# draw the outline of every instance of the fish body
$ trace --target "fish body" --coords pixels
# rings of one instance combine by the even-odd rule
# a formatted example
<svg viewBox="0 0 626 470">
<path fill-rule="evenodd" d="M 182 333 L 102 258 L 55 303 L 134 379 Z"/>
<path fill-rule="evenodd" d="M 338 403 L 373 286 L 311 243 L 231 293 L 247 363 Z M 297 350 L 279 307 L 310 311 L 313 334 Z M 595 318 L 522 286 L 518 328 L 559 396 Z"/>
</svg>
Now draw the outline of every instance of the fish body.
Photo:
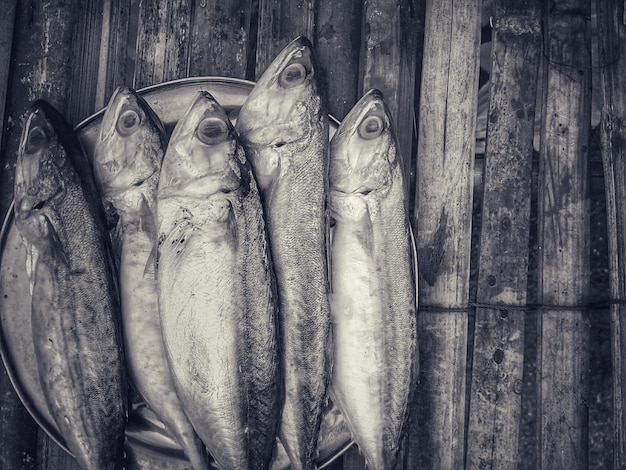
<svg viewBox="0 0 626 470">
<path fill-rule="evenodd" d="M 277 348 L 276 295 L 267 242 L 261 202 L 251 169 L 231 123 L 222 108 L 208 92 L 200 92 L 173 131 L 162 166 L 157 195 L 157 207 L 159 240 L 157 273 L 160 308 L 166 349 L 179 397 L 192 424 L 221 469 L 256 469 L 267 468 L 274 445 L 280 410 L 280 381 Z"/>
<path fill-rule="evenodd" d="M 373 89 L 359 101 L 344 119 L 331 142 L 329 205 L 333 222 L 331 251 L 332 309 L 335 358 L 330 389 L 332 399 L 342 411 L 353 437 L 371 470 L 395 469 L 398 451 L 407 420 L 407 409 L 416 376 L 416 286 L 412 242 L 400 156 L 389 111 L 380 92 Z"/>
<path fill-rule="evenodd" d="M 319 89 L 315 60 L 310 42 L 300 36 L 286 46 L 268 67 L 250 93 L 239 112 L 236 127 L 246 149 L 261 191 L 278 289 L 281 355 L 285 397 L 279 434 L 294 469 L 314 469 L 317 453 L 317 441 L 323 409 L 326 399 L 331 366 L 329 288 L 328 284 L 326 191 L 328 186 L 328 116 Z"/>
<path fill-rule="evenodd" d="M 83 469 L 108 469 L 121 468 L 127 407 L 127 390 L 119 314 L 119 301 L 112 259 L 102 210 L 90 167 L 71 128 L 49 103 L 39 100 L 34 103 L 25 124 L 17 158 L 14 195 L 15 223 L 23 239 L 32 263 L 30 275 L 32 290 L 32 334 L 40 380 L 47 405 L 68 447 Z"/>
<path fill-rule="evenodd" d="M 140 395 L 173 435 L 196 470 L 208 468 L 206 452 L 180 404 L 169 368 L 162 335 L 158 304 L 156 269 L 156 200 L 158 180 L 167 140 L 166 132 L 159 118 L 141 96 L 128 87 L 119 87 L 111 97 L 102 120 L 100 136 L 95 147 L 93 161 L 94 172 L 105 206 L 113 211 L 111 219 L 118 221 L 112 232 L 113 246 L 117 248 L 118 268 L 120 284 L 123 330 L 127 365 L 131 381 Z"/>
</svg>

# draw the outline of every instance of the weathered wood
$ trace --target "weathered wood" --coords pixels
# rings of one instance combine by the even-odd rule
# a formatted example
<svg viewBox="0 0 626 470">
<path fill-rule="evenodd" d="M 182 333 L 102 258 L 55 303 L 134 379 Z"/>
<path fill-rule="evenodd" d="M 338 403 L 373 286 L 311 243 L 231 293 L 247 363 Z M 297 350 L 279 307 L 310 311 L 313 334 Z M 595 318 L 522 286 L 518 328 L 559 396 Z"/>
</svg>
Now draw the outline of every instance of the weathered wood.
<svg viewBox="0 0 626 470">
<path fill-rule="evenodd" d="M 463 467 L 465 434 L 465 380 L 468 312 L 444 310 L 466 308 L 469 300 L 469 273 L 474 153 L 474 140 L 479 64 L 480 18 L 480 3 L 451 0 L 431 0 L 426 3 L 426 17 L 419 118 L 415 224 L 417 231 L 419 270 L 419 306 L 440 307 L 442 312 L 420 311 L 418 324 L 420 343 L 420 381 L 414 403 L 418 426 L 409 438 L 408 468 L 449 469 Z"/>
<path fill-rule="evenodd" d="M 72 76 L 72 86 L 70 92 L 66 118 L 71 125 L 75 125 L 93 113 L 96 109 L 95 101 L 99 70 L 103 9 L 103 5 L 101 0 L 80 1 L 71 45 L 73 54 L 72 63 L 78 65 L 74 68 Z"/>
<path fill-rule="evenodd" d="M 579 310 L 564 310 L 560 307 L 585 305 L 588 300 L 589 278 L 589 241 L 588 146 L 590 123 L 590 5 L 584 0 L 553 1 L 546 11 L 544 106 L 542 117 L 538 211 L 538 225 L 540 253 L 538 271 L 538 299 L 541 304 L 560 308 L 540 310 L 538 317 L 538 383 L 540 440 L 539 459 L 541 468 L 588 469 L 588 441 L 587 404 L 589 385 L 588 363 L 589 359 L 589 329 L 587 312 Z"/>
<path fill-rule="evenodd" d="M 251 49 L 250 36 L 252 0 L 204 0 L 195 2 L 192 19 L 191 42 L 191 50 L 189 76 L 215 75 L 242 78 L 246 78 L 249 55 Z"/>
<path fill-rule="evenodd" d="M 5 107 L 7 94 L 9 75 L 11 60 L 11 49 L 13 36 L 13 32 L 16 10 L 16 4 L 17 0 L 3 0 L 0 4 L 4 13 L 0 18 L 0 150 L 2 147 L 2 129 L 4 129 Z"/>
<path fill-rule="evenodd" d="M 363 6 L 363 30 L 361 47 L 359 95 L 362 95 L 370 89 L 376 88 L 382 91 L 395 122 L 397 136 L 405 165 L 405 175 L 409 175 L 413 141 L 415 76 L 417 53 L 417 36 L 414 31 L 421 20 L 410 2 L 395 0 L 365 0 Z"/>
<path fill-rule="evenodd" d="M 358 99 L 360 41 L 361 35 L 361 20 L 362 0 L 350 0 L 339 2 L 335 0 L 319 0 L 319 11 L 314 35 L 317 39 L 316 51 L 327 94 L 329 113 L 340 120 L 344 118 Z"/>
<path fill-rule="evenodd" d="M 56 470 L 60 469 L 67 470 L 81 470 L 80 466 L 72 456 L 50 439 L 44 431 L 40 429 L 37 442 L 37 449 L 36 470 Z"/>
<path fill-rule="evenodd" d="M 140 88 L 188 76 L 189 64 L 190 37 L 192 0 L 141 0 L 139 6 L 136 58 L 134 82 L 134 88 Z"/>
<path fill-rule="evenodd" d="M 624 13 L 624 2 L 619 0 L 602 1 L 598 0 L 596 4 L 598 31 L 598 50 L 602 92 L 604 99 L 601 115 L 601 134 L 603 165 L 604 169 L 607 213 L 607 232 L 609 247 L 609 281 L 610 295 L 612 299 L 626 299 L 626 83 L 623 79 L 626 75 L 626 59 L 620 54 L 626 41 L 626 27 L 622 20 Z M 613 370 L 613 441 L 615 450 L 613 462 L 616 469 L 626 467 L 626 349 L 626 304 L 611 305 L 611 342 Z"/>
<path fill-rule="evenodd" d="M 541 40 L 541 3 L 537 1 L 496 0 L 492 46 L 491 84 L 485 165 L 483 205 L 478 267 L 477 302 L 521 306 L 526 304 L 530 224 L 531 182 L 535 104 Z M 521 395 L 524 358 L 524 312 L 478 308 L 476 312 L 466 461 L 469 468 L 517 469 L 519 463 L 518 444 L 521 409 Z"/>
<path fill-rule="evenodd" d="M 345 453 L 343 457 L 342 470 L 365 470 L 365 461 L 362 455 L 360 454 L 357 446 L 351 446 Z"/>
<path fill-rule="evenodd" d="M 292 40 L 301 35 L 306 36 L 315 47 L 316 41 L 314 36 L 315 14 L 317 9 L 316 0 L 294 0 L 287 2 L 279 0 L 259 0 L 259 19 L 256 56 L 256 65 L 255 76 L 257 80 L 263 72 L 281 50 Z"/>
<path fill-rule="evenodd" d="M 12 72 L 7 87 L 6 115 L 7 121 L 3 131 L 3 144 L 1 162 L 2 180 L 0 186 L 0 214 L 4 220 L 12 196 L 16 155 L 24 118 L 32 101 L 39 98 L 47 99 L 63 114 L 67 114 L 73 82 L 73 64 L 72 43 L 79 11 L 79 1 L 50 1 L 39 2 L 31 1 L 17 2 L 12 51 Z M 2 406 L 0 433 L 0 452 L 2 468 L 33 468 L 36 454 L 37 438 L 37 426 L 20 404 L 4 372 L 0 381 L 0 395 L 3 401 Z"/>
<path fill-rule="evenodd" d="M 95 101 L 95 109 L 101 109 L 106 105 L 116 87 L 123 85 L 132 86 L 132 74 L 134 67 L 130 70 L 127 64 L 129 48 L 134 48 L 131 37 L 136 40 L 136 36 L 130 34 L 131 6 L 129 0 L 104 0 L 103 5 L 102 32 L 100 50 L 100 61 L 99 65 Z"/>
</svg>

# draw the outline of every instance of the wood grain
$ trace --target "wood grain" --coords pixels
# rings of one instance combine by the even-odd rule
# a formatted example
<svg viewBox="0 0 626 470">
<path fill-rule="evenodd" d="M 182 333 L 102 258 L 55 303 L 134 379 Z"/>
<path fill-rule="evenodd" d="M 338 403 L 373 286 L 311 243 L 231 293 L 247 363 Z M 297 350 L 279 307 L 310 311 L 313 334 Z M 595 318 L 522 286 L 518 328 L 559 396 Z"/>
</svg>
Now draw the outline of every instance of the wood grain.
<svg viewBox="0 0 626 470">
<path fill-rule="evenodd" d="M 72 127 L 96 111 L 96 90 L 98 81 L 103 10 L 103 4 L 101 0 L 79 1 L 71 44 L 72 56 L 72 64 L 78 64 L 72 71 L 72 85 L 70 92 L 68 107 L 66 118 Z"/>
<path fill-rule="evenodd" d="M 420 380 L 415 399 L 415 416 L 419 425 L 409 437 L 408 468 L 443 469 L 462 468 L 464 460 L 465 424 L 465 377 L 467 342 L 467 312 L 445 311 L 468 306 L 471 217 L 472 210 L 475 120 L 477 96 L 480 30 L 480 3 L 451 0 L 431 0 L 426 3 L 426 17 L 419 114 L 415 225 L 417 230 L 419 273 L 419 306 L 441 307 L 441 312 L 420 311 L 418 324 L 420 343 Z"/>
<path fill-rule="evenodd" d="M 189 76 L 213 75 L 240 78 L 246 78 L 249 55 L 251 48 L 250 39 L 252 0 L 202 0 L 195 3 L 192 19 L 193 24 L 190 40 L 190 61 Z"/>
<path fill-rule="evenodd" d="M 4 219 L 12 196 L 16 156 L 24 118 L 33 100 L 45 99 L 55 106 L 62 114 L 67 115 L 72 94 L 74 56 L 72 46 L 80 7 L 78 1 L 47 0 L 38 2 L 32 1 L 17 2 L 12 50 L 12 60 L 11 75 L 7 85 L 6 124 L 3 130 L 3 143 L 1 159 L 2 177 L 0 188 L 1 215 Z M 21 405 L 3 370 L 0 380 L 0 395 L 3 400 L 0 425 L 0 467 L 10 469 L 33 468 L 38 459 L 37 448 L 38 427 Z M 64 452 L 45 435 L 41 437 L 60 455 Z M 45 461 L 40 468 L 72 468 L 68 467 L 47 467 Z"/>
<path fill-rule="evenodd" d="M 361 95 L 373 88 L 379 89 L 383 94 L 395 122 L 396 132 L 405 165 L 404 171 L 407 181 L 410 170 L 410 158 L 412 154 L 415 104 L 414 100 L 415 88 L 415 77 L 418 39 L 416 32 L 420 30 L 421 19 L 410 2 L 394 0 L 365 0 L 363 4 L 363 19 L 359 81 L 359 94 Z"/>
<path fill-rule="evenodd" d="M 99 65 L 95 101 L 95 109 L 101 109 L 106 105 L 116 87 L 122 85 L 133 86 L 132 80 L 134 69 L 134 63 L 129 64 L 129 51 L 134 54 L 136 38 L 136 23 L 131 25 L 131 3 L 126 0 L 106 0 L 103 4 L 102 31 L 100 46 L 100 61 Z M 134 34 L 131 34 L 132 25 L 135 26 Z"/>
<path fill-rule="evenodd" d="M 526 303 L 530 226 L 531 182 L 535 105 L 541 38 L 541 5 L 539 1 L 496 0 L 491 61 L 489 118 L 487 124 L 489 137 L 485 159 L 483 205 L 478 267 L 477 302 L 523 307 Z M 524 332 L 525 312 L 478 308 L 476 312 L 466 461 L 469 468 L 517 469 L 521 458 L 518 451 L 521 411 L 521 399 L 524 358 Z"/>
<path fill-rule="evenodd" d="M 259 0 L 259 20 L 256 53 L 256 63 L 255 76 L 257 80 L 275 57 L 287 44 L 300 35 L 304 35 L 316 46 L 316 42 L 314 26 L 316 20 L 317 2 L 313 0 L 294 0 L 287 2 L 279 0 Z"/>
<path fill-rule="evenodd" d="M 348 0 L 340 2 L 333 0 L 319 0 L 319 11 L 314 34 L 317 39 L 316 51 L 323 83 L 327 93 L 329 113 L 341 121 L 359 98 L 358 94 L 359 78 L 359 61 L 361 42 L 361 22 L 362 0 Z"/>
<path fill-rule="evenodd" d="M 553 1 L 546 18 L 544 108 L 542 115 L 538 223 L 540 253 L 538 271 L 538 299 L 541 304 L 560 307 L 584 305 L 588 302 L 590 237 L 588 171 L 588 149 L 590 122 L 590 7 L 588 1 Z M 587 400 L 589 389 L 589 327 L 587 312 L 579 310 L 563 310 L 559 308 L 540 311 L 538 315 L 538 382 L 540 441 L 539 455 L 541 468 L 588 469 L 588 431 Z"/>
<path fill-rule="evenodd" d="M 136 89 L 188 76 L 190 43 L 189 39 L 190 35 L 192 6 L 192 0 L 141 0 L 139 4 L 137 41 L 134 85 Z"/>
<path fill-rule="evenodd" d="M 626 299 L 626 84 L 624 80 L 626 73 L 626 59 L 618 53 L 626 42 L 626 27 L 620 19 L 624 16 L 624 5 L 621 0 L 596 1 L 598 25 L 600 78 L 604 101 L 601 114 L 601 136 L 607 210 L 607 232 L 609 247 L 609 284 L 611 299 Z M 611 308 L 611 344 L 613 368 L 613 416 L 614 468 L 626 468 L 626 462 L 626 317 L 626 305 L 615 304 Z"/>
</svg>

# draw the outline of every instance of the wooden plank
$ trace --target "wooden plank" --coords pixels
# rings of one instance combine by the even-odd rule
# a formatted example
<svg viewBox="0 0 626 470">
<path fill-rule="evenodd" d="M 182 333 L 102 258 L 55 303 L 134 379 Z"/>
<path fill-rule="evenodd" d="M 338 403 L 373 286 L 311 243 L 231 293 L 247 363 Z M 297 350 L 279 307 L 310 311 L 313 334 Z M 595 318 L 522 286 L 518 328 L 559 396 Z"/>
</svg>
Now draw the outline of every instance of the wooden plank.
<svg viewBox="0 0 626 470">
<path fill-rule="evenodd" d="M 475 126 L 479 65 L 480 19 L 480 2 L 467 2 L 459 0 L 431 0 L 426 2 L 426 17 L 419 115 L 415 226 L 417 230 L 419 273 L 419 295 L 420 381 L 413 405 L 418 425 L 409 437 L 407 468 L 447 469 L 462 468 L 464 464 L 466 364 L 468 307 L 471 218 L 472 209 Z M 428 311 L 425 307 L 439 307 L 439 312 Z"/>
<path fill-rule="evenodd" d="M 526 303 L 530 224 L 531 182 L 535 107 L 541 38 L 541 3 L 537 0 L 496 0 L 494 20 L 489 114 L 485 163 L 483 206 L 478 268 L 477 302 L 523 307 Z M 524 358 L 524 330 L 525 312 L 478 308 L 476 312 L 469 422 L 466 461 L 469 468 L 517 469 L 520 462 L 518 447 L 521 413 L 521 395 Z"/>
<path fill-rule="evenodd" d="M 73 64 L 77 64 L 73 71 L 72 85 L 66 115 L 68 122 L 73 126 L 93 113 L 96 109 L 96 89 L 98 82 L 103 11 L 103 4 L 101 0 L 91 0 L 79 2 L 72 43 Z"/>
<path fill-rule="evenodd" d="M 192 19 L 190 67 L 189 76 L 214 75 L 241 78 L 247 78 L 248 55 L 251 49 L 250 36 L 252 5 L 252 0 L 202 0 L 195 3 Z"/>
<path fill-rule="evenodd" d="M 189 60 L 192 0 L 141 0 L 139 4 L 139 11 L 134 88 L 140 88 L 188 76 Z"/>
<path fill-rule="evenodd" d="M 604 101 L 601 113 L 601 136 L 607 211 L 607 227 L 610 295 L 612 299 L 626 299 L 626 101 L 626 84 L 623 78 L 626 74 L 626 59 L 619 54 L 626 42 L 626 27 L 623 22 L 624 8 L 623 0 L 596 1 L 598 32 L 598 50 L 602 93 Z M 613 463 L 615 469 L 626 467 L 626 326 L 626 305 L 622 304 L 611 305 L 611 342 L 613 369 L 613 434 L 612 438 L 615 449 Z"/>
<path fill-rule="evenodd" d="M 298 36 L 303 35 L 307 37 L 315 47 L 317 43 L 314 35 L 315 13 L 317 9 L 317 2 L 313 0 L 293 0 L 286 2 L 279 0 L 259 0 L 259 19 L 257 43 L 255 76 L 257 80 L 263 72 L 281 50 L 292 40 Z"/>
<path fill-rule="evenodd" d="M 362 0 L 348 0 L 340 2 L 333 0 L 319 0 L 319 12 L 316 24 L 315 36 L 317 40 L 316 50 L 327 94 L 329 113 L 338 119 L 342 120 L 358 99 L 360 42 Z"/>
<path fill-rule="evenodd" d="M 12 198 L 15 162 L 24 117 L 32 101 L 39 98 L 47 99 L 63 114 L 67 114 L 73 82 L 73 61 L 72 46 L 79 9 L 79 1 L 50 1 L 37 2 L 18 2 L 12 52 L 13 61 L 12 72 L 7 88 L 6 125 L 3 131 L 3 145 L 1 158 L 2 178 L 0 186 L 0 214 L 4 217 Z M 0 433 L 2 468 L 32 468 L 36 461 L 37 426 L 20 405 L 6 377 L 3 373 L 0 382 L 0 395 L 3 401 Z"/>
<path fill-rule="evenodd" d="M 561 468 L 588 469 L 588 418 L 587 414 L 589 345 L 587 312 L 575 309 L 568 310 L 561 307 L 585 305 L 588 300 L 589 278 L 589 241 L 588 146 L 590 123 L 590 4 L 584 0 L 553 1 L 546 17 L 544 104 L 542 117 L 538 211 L 538 225 L 540 253 L 538 271 L 538 299 L 541 304 L 560 308 L 540 310 L 538 317 L 538 383 L 540 442 L 539 457 L 540 467 L 546 469 Z"/>
<path fill-rule="evenodd" d="M 4 13 L 0 18 L 0 129 L 4 129 L 5 108 L 6 102 L 10 67 L 11 63 L 11 52 L 14 24 L 16 13 L 16 4 L 17 0 L 3 0 L 0 5 Z M 0 150 L 2 147 L 2 132 L 0 131 Z"/>
<path fill-rule="evenodd" d="M 418 39 L 415 31 L 421 22 L 411 2 L 401 2 L 397 0 L 365 0 L 363 7 L 363 29 L 361 49 L 359 94 L 362 95 L 370 89 L 376 88 L 382 91 L 395 122 L 397 136 L 405 165 L 405 175 L 410 175 L 410 157 L 412 153 L 415 81 Z"/>
<path fill-rule="evenodd" d="M 101 109 L 106 105 L 116 87 L 122 85 L 132 86 L 132 72 L 134 68 L 129 62 L 129 50 L 134 55 L 136 36 L 136 23 L 134 24 L 135 34 L 131 34 L 131 2 L 127 0 L 105 0 L 103 4 L 103 15 L 99 65 L 95 101 L 95 109 Z"/>
<path fill-rule="evenodd" d="M 37 444 L 37 449 L 36 470 L 56 470 L 60 469 L 67 470 L 81 470 L 80 466 L 74 458 L 49 438 L 42 429 L 40 429 Z"/>
</svg>

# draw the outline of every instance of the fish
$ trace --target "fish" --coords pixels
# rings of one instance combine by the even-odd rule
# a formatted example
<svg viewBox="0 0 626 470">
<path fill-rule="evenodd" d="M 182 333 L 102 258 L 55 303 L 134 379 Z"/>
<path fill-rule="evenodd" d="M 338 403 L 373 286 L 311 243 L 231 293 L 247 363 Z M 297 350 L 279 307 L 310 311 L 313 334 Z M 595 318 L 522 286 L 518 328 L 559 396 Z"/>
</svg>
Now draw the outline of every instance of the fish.
<svg viewBox="0 0 626 470">
<path fill-rule="evenodd" d="M 117 222 L 110 230 L 117 257 L 120 286 L 123 332 L 127 367 L 131 383 L 152 411 L 156 414 L 183 449 L 194 470 L 208 469 L 208 457 L 202 443 L 186 415 L 178 398 L 164 347 L 158 303 L 156 268 L 156 201 L 158 180 L 167 144 L 167 134 L 160 119 L 145 100 L 130 87 L 120 86 L 111 96 L 102 119 L 92 161 L 94 172 L 103 203 L 109 211 L 109 219 Z"/>
<path fill-rule="evenodd" d="M 315 467 L 318 436 L 332 365 L 327 244 L 328 238 L 328 223 L 327 210 L 329 123 L 325 100 L 319 83 L 317 64 L 310 41 L 301 35 L 288 44 L 275 58 L 263 73 L 248 95 L 239 112 L 236 125 L 260 188 L 278 289 L 281 361 L 283 372 L 285 398 L 279 430 L 279 436 L 294 469 L 311 469 Z"/>
<path fill-rule="evenodd" d="M 401 441 L 407 425 L 408 409 L 417 377 L 416 286 L 416 258 L 408 210 L 407 184 L 402 172 L 402 157 L 395 134 L 392 116 L 381 92 L 373 88 L 352 107 L 330 142 L 329 199 L 331 223 L 331 308 L 334 344 L 334 362 L 330 387 L 330 397 L 342 412 L 352 435 L 370 470 L 395 468 Z"/>
<path fill-rule="evenodd" d="M 157 279 L 164 340 L 170 366 L 180 400 L 192 424 L 220 469 L 267 469 L 273 449 L 280 412 L 280 371 L 278 358 L 276 290 L 259 191 L 244 150 L 225 111 L 209 92 L 200 91 L 173 130 L 162 165 L 157 193 L 157 216 L 158 238 Z"/>
<path fill-rule="evenodd" d="M 124 366 L 124 354 L 121 333 L 119 296 L 105 220 L 90 165 L 72 129 L 59 112 L 48 101 L 36 100 L 28 112 L 20 141 L 16 164 L 14 190 L 14 221 L 33 266 L 30 276 L 32 288 L 32 334 L 38 373 L 45 401 L 68 448 L 83 469 L 121 469 L 127 414 L 127 383 Z"/>
</svg>

